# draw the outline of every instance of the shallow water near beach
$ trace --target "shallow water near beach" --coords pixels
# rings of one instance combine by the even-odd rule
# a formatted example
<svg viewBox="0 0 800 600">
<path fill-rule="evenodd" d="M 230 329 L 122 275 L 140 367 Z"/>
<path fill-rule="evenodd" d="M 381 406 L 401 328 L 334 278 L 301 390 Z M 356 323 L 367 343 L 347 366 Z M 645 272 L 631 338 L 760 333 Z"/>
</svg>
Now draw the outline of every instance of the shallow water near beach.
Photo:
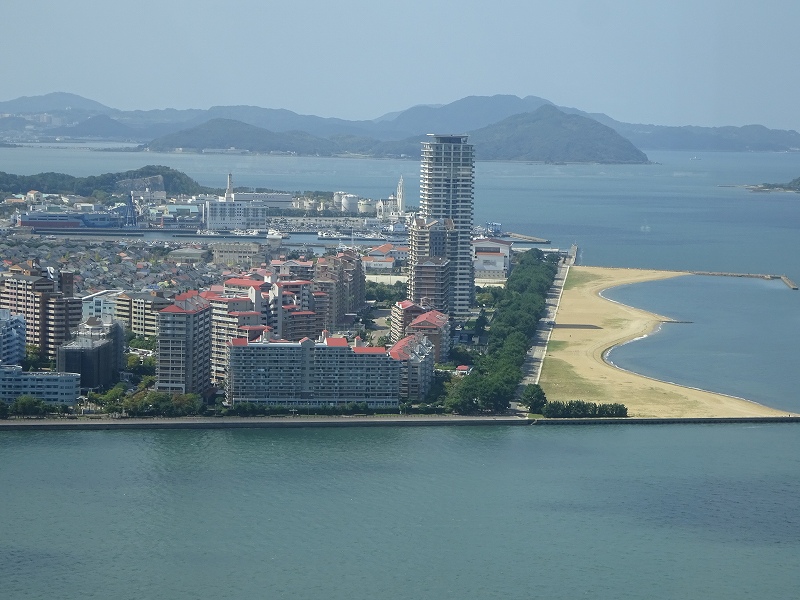
<svg viewBox="0 0 800 600">
<path fill-rule="evenodd" d="M 745 278 L 698 276 L 683 277 L 616 287 L 602 293 L 606 298 L 650 311 L 684 323 L 664 323 L 656 333 L 613 349 L 607 355 L 607 359 L 621 368 L 663 380 L 740 397 L 794 413 L 800 412 L 800 370 L 796 359 L 800 354 L 800 313 L 797 309 L 797 294 L 779 280 L 769 281 Z"/>
</svg>

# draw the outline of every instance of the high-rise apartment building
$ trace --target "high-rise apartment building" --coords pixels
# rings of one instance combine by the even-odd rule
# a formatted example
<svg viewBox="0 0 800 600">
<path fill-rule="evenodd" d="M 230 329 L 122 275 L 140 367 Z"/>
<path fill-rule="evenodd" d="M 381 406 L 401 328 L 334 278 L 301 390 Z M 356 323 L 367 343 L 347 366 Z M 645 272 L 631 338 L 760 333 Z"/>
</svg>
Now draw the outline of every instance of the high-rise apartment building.
<svg viewBox="0 0 800 600">
<path fill-rule="evenodd" d="M 58 347 L 70 338 L 70 332 L 81 320 L 82 304 L 80 299 L 71 297 L 73 286 L 71 273 L 55 273 L 41 268 L 37 260 L 33 260 L 21 265 L 14 265 L 0 280 L 0 308 L 7 309 L 11 315 L 23 315 L 26 325 L 26 343 L 38 346 L 43 356 L 55 361 Z"/>
<path fill-rule="evenodd" d="M 63 373 L 80 373 L 80 387 L 85 391 L 110 387 L 120 379 L 120 373 L 125 367 L 124 350 L 127 345 L 123 324 L 107 316 L 103 320 L 93 316 L 80 323 L 71 340 L 58 347 L 56 370 Z"/>
<path fill-rule="evenodd" d="M 0 309 L 0 365 L 21 365 L 25 356 L 26 334 L 26 323 L 23 315 L 12 315 L 8 309 Z"/>
<path fill-rule="evenodd" d="M 445 135 L 429 134 L 429 140 L 423 142 L 420 172 L 420 211 L 412 226 L 410 234 L 410 260 L 409 297 L 416 302 L 423 302 L 416 276 L 420 274 L 417 265 L 428 262 L 431 256 L 445 257 L 449 261 L 448 308 L 453 315 L 467 315 L 474 300 L 474 277 L 471 240 L 473 220 L 474 174 L 474 151 L 466 135 Z"/>
<path fill-rule="evenodd" d="M 158 312 L 158 332 L 156 374 L 156 390 L 172 393 L 206 393 L 211 385 L 211 324 L 212 308 L 210 303 L 196 292 L 192 291 L 175 297 L 174 304 Z"/>
</svg>

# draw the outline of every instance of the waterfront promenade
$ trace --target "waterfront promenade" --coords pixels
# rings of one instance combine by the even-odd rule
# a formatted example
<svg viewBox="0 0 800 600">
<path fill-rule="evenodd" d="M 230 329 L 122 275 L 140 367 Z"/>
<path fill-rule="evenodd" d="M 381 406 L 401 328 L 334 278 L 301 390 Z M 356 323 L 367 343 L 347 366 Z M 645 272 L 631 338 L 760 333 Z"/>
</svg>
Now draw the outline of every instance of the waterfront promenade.
<svg viewBox="0 0 800 600">
<path fill-rule="evenodd" d="M 553 284 L 547 294 L 545 305 L 545 314 L 541 319 L 534 335 L 523 366 L 523 378 L 518 389 L 518 395 L 527 384 L 539 384 L 542 368 L 547 351 L 548 344 L 554 327 L 564 287 L 570 268 L 574 263 L 577 252 L 577 247 L 573 246 L 568 255 L 559 265 Z"/>
</svg>

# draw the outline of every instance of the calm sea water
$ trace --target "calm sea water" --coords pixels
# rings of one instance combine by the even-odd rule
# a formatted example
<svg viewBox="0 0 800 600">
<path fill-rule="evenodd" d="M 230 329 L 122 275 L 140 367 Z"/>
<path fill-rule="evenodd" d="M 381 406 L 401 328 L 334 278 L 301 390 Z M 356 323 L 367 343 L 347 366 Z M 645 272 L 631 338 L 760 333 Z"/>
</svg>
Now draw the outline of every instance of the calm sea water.
<svg viewBox="0 0 800 600">
<path fill-rule="evenodd" d="M 2 598 L 547 598 L 794 598 L 800 581 L 800 516 L 798 512 L 800 437 L 793 425 L 726 426 L 418 429 L 171 432 L 3 432 L 0 436 L 0 592 Z M 546 165 L 479 163 L 476 169 L 476 221 L 500 221 L 506 230 L 548 237 L 558 246 L 579 243 L 583 264 L 656 268 L 785 273 L 800 283 L 800 198 L 793 194 L 750 194 L 742 184 L 788 181 L 800 175 L 800 154 L 714 154 L 650 153 L 650 166 Z M 772 281 L 685 277 L 608 291 L 609 297 L 693 323 L 666 326 L 659 334 L 613 351 L 614 362 L 661 378 L 747 397 L 791 411 L 797 408 L 798 293 Z M 371 197 L 387 197 L 402 173 L 410 198 L 418 187 L 418 163 L 411 161 L 109 153 L 74 149 L 0 149 L 0 170 L 23 174 L 54 170 L 81 176 L 165 163 L 208 185 L 223 186 L 229 170 L 238 184 L 288 190 L 343 190 Z"/>
<path fill-rule="evenodd" d="M 396 598 L 795 598 L 800 580 L 800 516 L 796 508 L 800 486 L 800 439 L 794 425 L 769 426 L 535 427 L 304 430 L 3 433 L 0 437 L 0 504 L 4 507 L 0 530 L 2 597 L 10 599 L 301 598 L 351 599 Z"/>
<path fill-rule="evenodd" d="M 742 397 L 791 412 L 800 412 L 800 371 L 797 358 L 800 354 L 800 318 L 798 293 L 790 291 L 782 282 L 722 277 L 687 276 L 678 278 L 614 288 L 603 293 L 608 298 L 689 323 L 664 324 L 658 334 L 612 349 L 608 358 L 621 367 L 665 380 Z"/>
</svg>

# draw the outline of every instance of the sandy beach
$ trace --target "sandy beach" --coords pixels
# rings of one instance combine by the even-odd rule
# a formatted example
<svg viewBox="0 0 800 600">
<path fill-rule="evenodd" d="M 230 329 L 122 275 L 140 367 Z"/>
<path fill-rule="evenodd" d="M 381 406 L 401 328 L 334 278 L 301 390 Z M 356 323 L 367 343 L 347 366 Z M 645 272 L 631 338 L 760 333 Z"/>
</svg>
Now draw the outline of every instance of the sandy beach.
<svg viewBox="0 0 800 600">
<path fill-rule="evenodd" d="M 686 274 L 675 272 L 578 266 L 570 268 L 544 364 L 540 382 L 548 398 L 554 400 L 580 400 L 596 402 L 619 402 L 625 404 L 631 417 L 660 418 L 785 416 L 786 411 L 778 411 L 754 402 L 659 381 L 624 371 L 605 362 L 603 356 L 609 348 L 653 332 L 668 318 L 607 300 L 598 295 L 604 290 L 618 285 L 663 279 Z"/>
</svg>

